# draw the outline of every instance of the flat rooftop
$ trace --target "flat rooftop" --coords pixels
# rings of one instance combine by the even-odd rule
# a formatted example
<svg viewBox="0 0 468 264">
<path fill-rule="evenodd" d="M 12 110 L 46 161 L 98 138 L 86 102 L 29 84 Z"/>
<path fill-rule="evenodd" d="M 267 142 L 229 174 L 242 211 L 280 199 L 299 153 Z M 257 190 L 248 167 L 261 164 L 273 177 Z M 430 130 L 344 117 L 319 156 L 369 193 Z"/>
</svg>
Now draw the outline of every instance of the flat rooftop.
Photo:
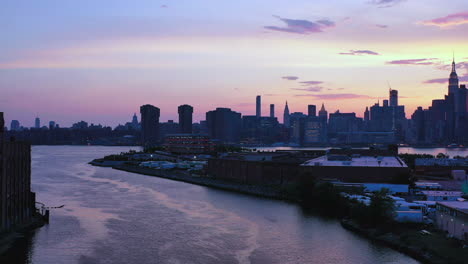
<svg viewBox="0 0 468 264">
<path fill-rule="evenodd" d="M 463 194 L 463 192 L 459 191 L 421 191 L 424 195 L 433 196 L 457 196 L 461 197 Z"/>
<path fill-rule="evenodd" d="M 306 161 L 300 166 L 332 166 L 355 167 L 390 167 L 407 168 L 407 165 L 400 158 L 393 156 L 380 156 L 378 157 L 368 156 L 350 157 L 349 160 L 329 160 L 327 156 L 323 156 L 317 158 Z"/>
<path fill-rule="evenodd" d="M 446 207 L 450 207 L 449 208 L 464 212 L 464 213 L 468 214 L 468 201 L 451 201 L 449 202 L 437 202 L 437 204 L 440 204 Z"/>
</svg>

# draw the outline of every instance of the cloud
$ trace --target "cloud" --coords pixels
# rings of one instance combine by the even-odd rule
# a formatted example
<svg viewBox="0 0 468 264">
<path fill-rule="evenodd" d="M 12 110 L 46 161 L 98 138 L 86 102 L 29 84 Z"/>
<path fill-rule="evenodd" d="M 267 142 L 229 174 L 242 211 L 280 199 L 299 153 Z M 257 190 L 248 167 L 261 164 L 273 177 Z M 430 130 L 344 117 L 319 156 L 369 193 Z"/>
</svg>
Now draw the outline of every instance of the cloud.
<svg viewBox="0 0 468 264">
<path fill-rule="evenodd" d="M 377 28 L 385 29 L 388 28 L 388 25 L 378 24 L 373 25 Z"/>
<path fill-rule="evenodd" d="M 283 94 L 263 94 L 263 96 L 286 96 Z"/>
<path fill-rule="evenodd" d="M 300 34 L 304 34 L 319 33 L 328 28 L 332 28 L 336 25 L 333 21 L 326 19 L 317 20 L 315 21 L 301 20 L 282 18 L 278 16 L 274 16 L 286 24 L 286 27 L 270 26 L 263 27 L 270 30 L 291 33 Z"/>
<path fill-rule="evenodd" d="M 424 59 L 413 59 L 395 60 L 386 62 L 386 64 L 399 65 L 437 65 L 441 63 L 439 62 L 434 60 L 438 60 L 435 58 L 426 58 Z"/>
<path fill-rule="evenodd" d="M 349 50 L 349 52 L 344 52 L 338 54 L 340 55 L 380 55 L 379 53 L 369 50 Z"/>
<path fill-rule="evenodd" d="M 297 80 L 300 78 L 296 76 L 283 76 L 282 79 L 291 80 Z"/>
<path fill-rule="evenodd" d="M 161 5 L 160 8 L 168 8 L 168 6 L 164 4 L 165 5 Z"/>
<path fill-rule="evenodd" d="M 316 99 L 329 100 L 336 100 L 355 99 L 374 99 L 374 98 L 367 95 L 356 94 L 348 93 L 340 93 L 336 94 L 299 94 L 294 96 L 299 97 L 312 97 Z"/>
<path fill-rule="evenodd" d="M 448 78 L 439 78 L 437 79 L 432 79 L 424 81 L 423 83 L 428 84 L 436 84 L 434 83 L 441 84 L 446 83 L 448 82 Z"/>
<path fill-rule="evenodd" d="M 324 83 L 321 81 L 300 81 L 302 82 L 298 82 L 300 83 L 304 85 L 304 86 L 309 85 L 318 85 Z"/>
<path fill-rule="evenodd" d="M 458 75 L 459 81 L 462 82 L 468 82 L 468 62 L 464 61 L 456 63 L 456 68 Z M 440 78 L 430 79 L 422 82 L 425 84 L 444 84 L 448 83 L 448 74 L 446 78 Z M 436 69 L 440 70 L 447 71 L 447 74 L 451 69 L 452 66 L 450 62 L 449 64 L 437 65 Z"/>
<path fill-rule="evenodd" d="M 310 92 L 319 92 L 324 89 L 322 88 L 324 87 L 318 86 L 311 86 L 313 87 L 303 88 L 291 88 L 291 90 L 309 91 Z"/>
<path fill-rule="evenodd" d="M 468 24 L 468 11 L 457 13 L 456 13 L 448 15 L 444 17 L 437 18 L 430 20 L 419 22 L 419 24 L 432 26 L 445 27 L 456 26 L 464 24 Z"/>
<path fill-rule="evenodd" d="M 427 80 L 422 83 L 426 84 L 448 84 L 448 77 L 444 77 L 446 78 L 439 78 Z M 468 75 L 464 75 L 466 76 L 460 76 L 459 79 L 460 82 L 468 82 Z"/>
<path fill-rule="evenodd" d="M 391 7 L 395 5 L 405 1 L 406 0 L 371 0 L 371 1 L 367 3 L 378 6 L 380 8 L 384 8 Z"/>
</svg>

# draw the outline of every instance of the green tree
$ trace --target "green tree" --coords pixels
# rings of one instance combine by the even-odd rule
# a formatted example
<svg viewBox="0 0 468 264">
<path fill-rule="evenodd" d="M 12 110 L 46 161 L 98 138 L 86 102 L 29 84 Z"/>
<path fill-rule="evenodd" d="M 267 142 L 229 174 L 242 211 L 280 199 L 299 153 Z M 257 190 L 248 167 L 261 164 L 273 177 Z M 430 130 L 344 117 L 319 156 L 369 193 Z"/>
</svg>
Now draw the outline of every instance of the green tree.
<svg viewBox="0 0 468 264">
<path fill-rule="evenodd" d="M 377 226 L 386 225 L 393 222 L 395 217 L 395 203 L 393 199 L 389 195 L 389 189 L 383 188 L 379 191 L 375 192 L 371 198 L 370 206 L 368 207 L 369 211 L 369 224 L 372 226 Z"/>
</svg>

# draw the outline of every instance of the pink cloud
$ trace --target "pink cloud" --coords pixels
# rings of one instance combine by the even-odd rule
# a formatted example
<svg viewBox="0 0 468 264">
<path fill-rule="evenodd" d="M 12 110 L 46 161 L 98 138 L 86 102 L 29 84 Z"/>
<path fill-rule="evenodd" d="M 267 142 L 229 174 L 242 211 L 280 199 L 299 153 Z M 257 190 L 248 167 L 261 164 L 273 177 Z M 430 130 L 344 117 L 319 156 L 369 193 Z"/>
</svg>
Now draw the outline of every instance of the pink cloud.
<svg viewBox="0 0 468 264">
<path fill-rule="evenodd" d="M 444 17 L 437 18 L 430 20 L 420 22 L 420 24 L 434 26 L 443 27 L 456 26 L 464 24 L 468 24 L 468 11 L 463 11 L 465 12 L 461 12 L 453 14 L 448 15 Z"/>
<path fill-rule="evenodd" d="M 304 34 L 319 33 L 325 31 L 323 29 L 332 28 L 336 25 L 333 21 L 326 19 L 317 20 L 315 21 L 301 20 L 282 18 L 278 16 L 274 16 L 286 24 L 286 27 L 270 26 L 263 27 L 270 30 L 291 33 L 300 34 Z"/>
<path fill-rule="evenodd" d="M 285 76 L 283 77 L 282 78 L 282 79 L 289 80 L 296 80 L 300 78 L 296 76 Z"/>
<path fill-rule="evenodd" d="M 422 83 L 426 84 L 444 84 L 448 83 L 448 77 L 444 78 L 439 78 L 427 80 Z M 459 81 L 462 82 L 468 82 L 468 75 L 464 76 L 459 77 Z"/>
<path fill-rule="evenodd" d="M 397 60 L 386 62 L 386 64 L 401 65 L 435 65 L 439 63 L 433 60 L 437 60 L 434 58 L 427 58 L 425 59 L 413 59 Z"/>
<path fill-rule="evenodd" d="M 323 88 L 324 87 L 316 86 L 312 86 L 314 87 L 302 88 L 291 88 L 291 90 L 309 91 L 310 92 L 318 92 L 322 90 Z"/>
<path fill-rule="evenodd" d="M 380 55 L 379 53 L 369 50 L 349 50 L 349 52 L 344 52 L 338 54 L 340 55 Z"/>
<path fill-rule="evenodd" d="M 388 25 L 378 24 L 373 25 L 377 28 L 385 29 L 388 28 Z"/>
<path fill-rule="evenodd" d="M 356 94 L 346 93 L 339 93 L 337 94 L 312 94 L 296 95 L 294 96 L 301 97 L 312 97 L 316 99 L 329 100 L 336 100 L 355 99 L 372 99 L 374 98 L 367 95 Z"/>
<path fill-rule="evenodd" d="M 304 86 L 309 85 L 318 85 L 324 83 L 321 81 L 303 81 L 299 83 L 303 84 Z"/>
</svg>

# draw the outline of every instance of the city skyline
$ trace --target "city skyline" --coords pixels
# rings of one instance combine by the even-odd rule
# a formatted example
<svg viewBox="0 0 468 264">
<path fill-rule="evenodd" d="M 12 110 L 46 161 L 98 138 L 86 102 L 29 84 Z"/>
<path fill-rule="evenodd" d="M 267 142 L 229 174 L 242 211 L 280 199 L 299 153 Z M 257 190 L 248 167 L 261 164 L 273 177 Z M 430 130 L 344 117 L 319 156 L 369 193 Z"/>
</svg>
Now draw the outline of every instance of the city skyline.
<svg viewBox="0 0 468 264">
<path fill-rule="evenodd" d="M 16 25 L 5 29 L 5 40 L 0 46 L 4 52 L 0 57 L 0 87 L 5 93 L 0 103 L 7 116 L 7 125 L 13 118 L 28 127 L 33 126 L 36 115 L 45 123 L 52 119 L 65 127 L 80 120 L 114 126 L 129 119 L 131 113 L 137 112 L 140 105 L 151 104 L 161 108 L 161 121 L 177 120 L 177 106 L 187 103 L 194 107 L 194 122 L 204 120 L 205 113 L 218 107 L 226 107 L 246 115 L 255 115 L 255 95 L 262 95 L 263 117 L 268 115 L 265 110 L 271 104 L 282 110 L 287 99 L 291 112 L 307 112 L 307 105 L 312 104 L 319 106 L 324 103 L 328 111 L 354 112 L 362 118 L 365 107 L 387 97 L 388 81 L 392 88 L 399 91 L 400 104 L 406 106 L 407 117 L 419 106 L 428 107 L 433 99 L 443 99 L 447 88 L 447 77 L 454 50 L 461 84 L 468 82 L 468 49 L 462 44 L 467 41 L 468 7 L 464 1 L 450 1 L 449 5 L 437 1 L 407 1 L 334 1 L 294 2 L 238 1 L 234 3 L 219 3 L 211 1 L 199 1 L 195 4 L 189 1 L 145 1 L 130 5 L 124 1 L 113 1 L 112 6 L 105 2 L 56 3 L 52 1 L 25 4 L 20 1 L 6 2 L 1 12 L 2 25 Z M 53 3 L 56 10 L 48 8 Z"/>
</svg>

